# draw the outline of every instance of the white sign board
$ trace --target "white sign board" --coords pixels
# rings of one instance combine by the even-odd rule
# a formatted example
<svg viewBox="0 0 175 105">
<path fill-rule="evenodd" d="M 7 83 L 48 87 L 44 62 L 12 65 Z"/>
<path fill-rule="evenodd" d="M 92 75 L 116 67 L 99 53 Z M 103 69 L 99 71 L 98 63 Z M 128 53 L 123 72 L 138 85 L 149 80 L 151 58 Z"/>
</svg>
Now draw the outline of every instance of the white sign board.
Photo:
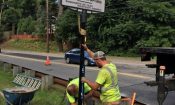
<svg viewBox="0 0 175 105">
<path fill-rule="evenodd" d="M 62 0 L 62 5 L 63 5 L 75 8 L 88 10 L 91 11 L 100 12 L 104 12 L 105 8 L 105 0 Z"/>
</svg>

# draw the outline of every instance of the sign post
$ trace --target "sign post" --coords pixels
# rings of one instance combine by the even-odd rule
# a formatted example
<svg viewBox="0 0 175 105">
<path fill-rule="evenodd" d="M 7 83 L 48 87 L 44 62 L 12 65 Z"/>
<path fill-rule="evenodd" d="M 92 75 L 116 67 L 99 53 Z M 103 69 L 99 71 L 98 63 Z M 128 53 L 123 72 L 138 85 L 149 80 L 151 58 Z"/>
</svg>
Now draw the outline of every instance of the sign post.
<svg viewBox="0 0 175 105">
<path fill-rule="evenodd" d="M 86 13 L 88 11 L 85 10 L 84 9 L 80 15 L 80 30 L 79 28 L 80 33 L 81 43 L 80 42 L 81 46 L 80 60 L 80 64 L 79 79 L 80 77 L 79 82 L 79 93 L 78 97 L 79 95 L 78 100 L 78 105 L 82 105 L 83 104 L 84 96 L 84 84 L 85 83 L 81 82 L 81 77 L 84 77 L 85 76 L 85 72 L 84 57 L 84 47 L 83 49 L 82 44 L 85 44 L 86 34 L 86 20 L 87 22 Z"/>
<path fill-rule="evenodd" d="M 62 5 L 71 7 L 72 8 L 74 9 L 72 10 L 76 10 L 80 11 L 81 9 L 79 26 L 80 40 L 81 38 L 80 43 L 81 48 L 80 57 L 80 63 L 79 80 L 79 88 L 78 101 L 78 105 L 84 105 L 83 101 L 84 99 L 84 84 L 85 83 L 81 82 L 81 78 L 84 77 L 85 77 L 85 73 L 84 56 L 84 47 L 83 49 L 82 44 L 85 44 L 86 40 L 86 28 L 87 16 L 86 16 L 88 11 L 93 12 L 104 12 L 105 4 L 105 0 L 62 0 Z"/>
</svg>

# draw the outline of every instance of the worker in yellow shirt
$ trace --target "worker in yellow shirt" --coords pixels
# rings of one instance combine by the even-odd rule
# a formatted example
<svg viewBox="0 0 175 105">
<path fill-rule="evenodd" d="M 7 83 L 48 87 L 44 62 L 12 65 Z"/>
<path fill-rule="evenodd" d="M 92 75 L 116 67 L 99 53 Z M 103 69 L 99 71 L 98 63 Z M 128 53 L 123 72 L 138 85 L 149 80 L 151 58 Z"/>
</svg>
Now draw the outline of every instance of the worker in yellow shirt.
<svg viewBox="0 0 175 105">
<path fill-rule="evenodd" d="M 83 45 L 82 45 L 86 51 L 87 51 L 90 56 L 91 57 L 95 60 L 96 64 L 101 70 L 99 72 L 95 82 L 93 82 L 89 80 L 84 77 L 82 79 L 83 82 L 88 84 L 92 89 L 96 90 L 100 88 L 101 92 L 100 93 L 100 98 L 103 104 L 104 105 L 118 105 L 120 104 L 121 96 L 118 85 L 118 82 L 117 69 L 115 65 L 111 63 L 106 60 L 105 53 L 102 51 L 98 51 L 94 53 L 84 44 Z"/>
<path fill-rule="evenodd" d="M 71 80 L 67 86 L 66 91 L 66 95 L 69 102 L 68 105 L 77 105 L 78 96 L 79 88 L 79 78 L 74 78 L 76 79 Z M 92 97 L 92 91 L 91 87 L 88 86 L 86 82 L 84 85 L 84 92 L 85 96 L 84 97 L 86 104 L 87 105 L 92 105 L 93 102 Z"/>
</svg>

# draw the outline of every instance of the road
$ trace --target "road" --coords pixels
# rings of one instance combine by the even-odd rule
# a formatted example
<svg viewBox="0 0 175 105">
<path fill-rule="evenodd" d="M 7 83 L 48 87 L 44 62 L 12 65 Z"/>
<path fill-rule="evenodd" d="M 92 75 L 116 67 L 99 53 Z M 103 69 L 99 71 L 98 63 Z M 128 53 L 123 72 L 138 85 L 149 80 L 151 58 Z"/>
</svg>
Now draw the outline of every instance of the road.
<svg viewBox="0 0 175 105">
<path fill-rule="evenodd" d="M 110 59 L 110 56 L 109 58 L 110 60 L 115 63 L 118 69 L 119 79 L 119 85 L 121 92 L 123 96 L 131 96 L 132 93 L 135 92 L 137 93 L 136 100 L 137 100 L 144 103 L 148 105 L 158 105 L 157 100 L 157 87 L 150 87 L 145 85 L 144 82 L 147 81 L 154 80 L 155 76 L 155 70 L 153 69 L 146 68 L 144 63 L 137 60 L 138 61 L 130 60 L 125 60 L 121 58 L 120 57 L 120 61 L 117 60 L 117 58 L 111 57 L 114 59 Z M 79 65 L 75 64 L 66 64 L 63 57 L 63 54 L 50 54 L 50 59 L 53 65 L 49 66 L 45 66 L 44 63 L 47 54 L 42 53 L 28 52 L 4 51 L 2 50 L 3 54 L 0 54 L 0 61 L 5 61 L 14 64 L 19 65 L 44 73 L 48 74 L 68 80 L 68 78 L 74 77 L 78 77 L 79 73 Z M 97 67 L 91 67 L 87 66 L 85 70 L 86 70 L 86 77 L 91 80 L 94 81 L 99 70 Z M 175 92 L 169 92 L 169 93 L 164 103 L 164 105 L 175 105 L 175 99 L 174 101 Z"/>
</svg>

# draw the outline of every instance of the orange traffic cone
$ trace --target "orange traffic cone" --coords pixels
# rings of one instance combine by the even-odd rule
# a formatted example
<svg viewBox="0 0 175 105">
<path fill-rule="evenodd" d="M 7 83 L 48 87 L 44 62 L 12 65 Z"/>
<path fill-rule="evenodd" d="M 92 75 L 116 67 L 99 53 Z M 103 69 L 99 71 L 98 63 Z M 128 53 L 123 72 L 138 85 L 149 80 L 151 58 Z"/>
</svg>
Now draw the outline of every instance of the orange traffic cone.
<svg viewBox="0 0 175 105">
<path fill-rule="evenodd" d="M 45 65 L 51 65 L 51 63 L 48 55 L 47 58 L 45 62 Z"/>
</svg>

